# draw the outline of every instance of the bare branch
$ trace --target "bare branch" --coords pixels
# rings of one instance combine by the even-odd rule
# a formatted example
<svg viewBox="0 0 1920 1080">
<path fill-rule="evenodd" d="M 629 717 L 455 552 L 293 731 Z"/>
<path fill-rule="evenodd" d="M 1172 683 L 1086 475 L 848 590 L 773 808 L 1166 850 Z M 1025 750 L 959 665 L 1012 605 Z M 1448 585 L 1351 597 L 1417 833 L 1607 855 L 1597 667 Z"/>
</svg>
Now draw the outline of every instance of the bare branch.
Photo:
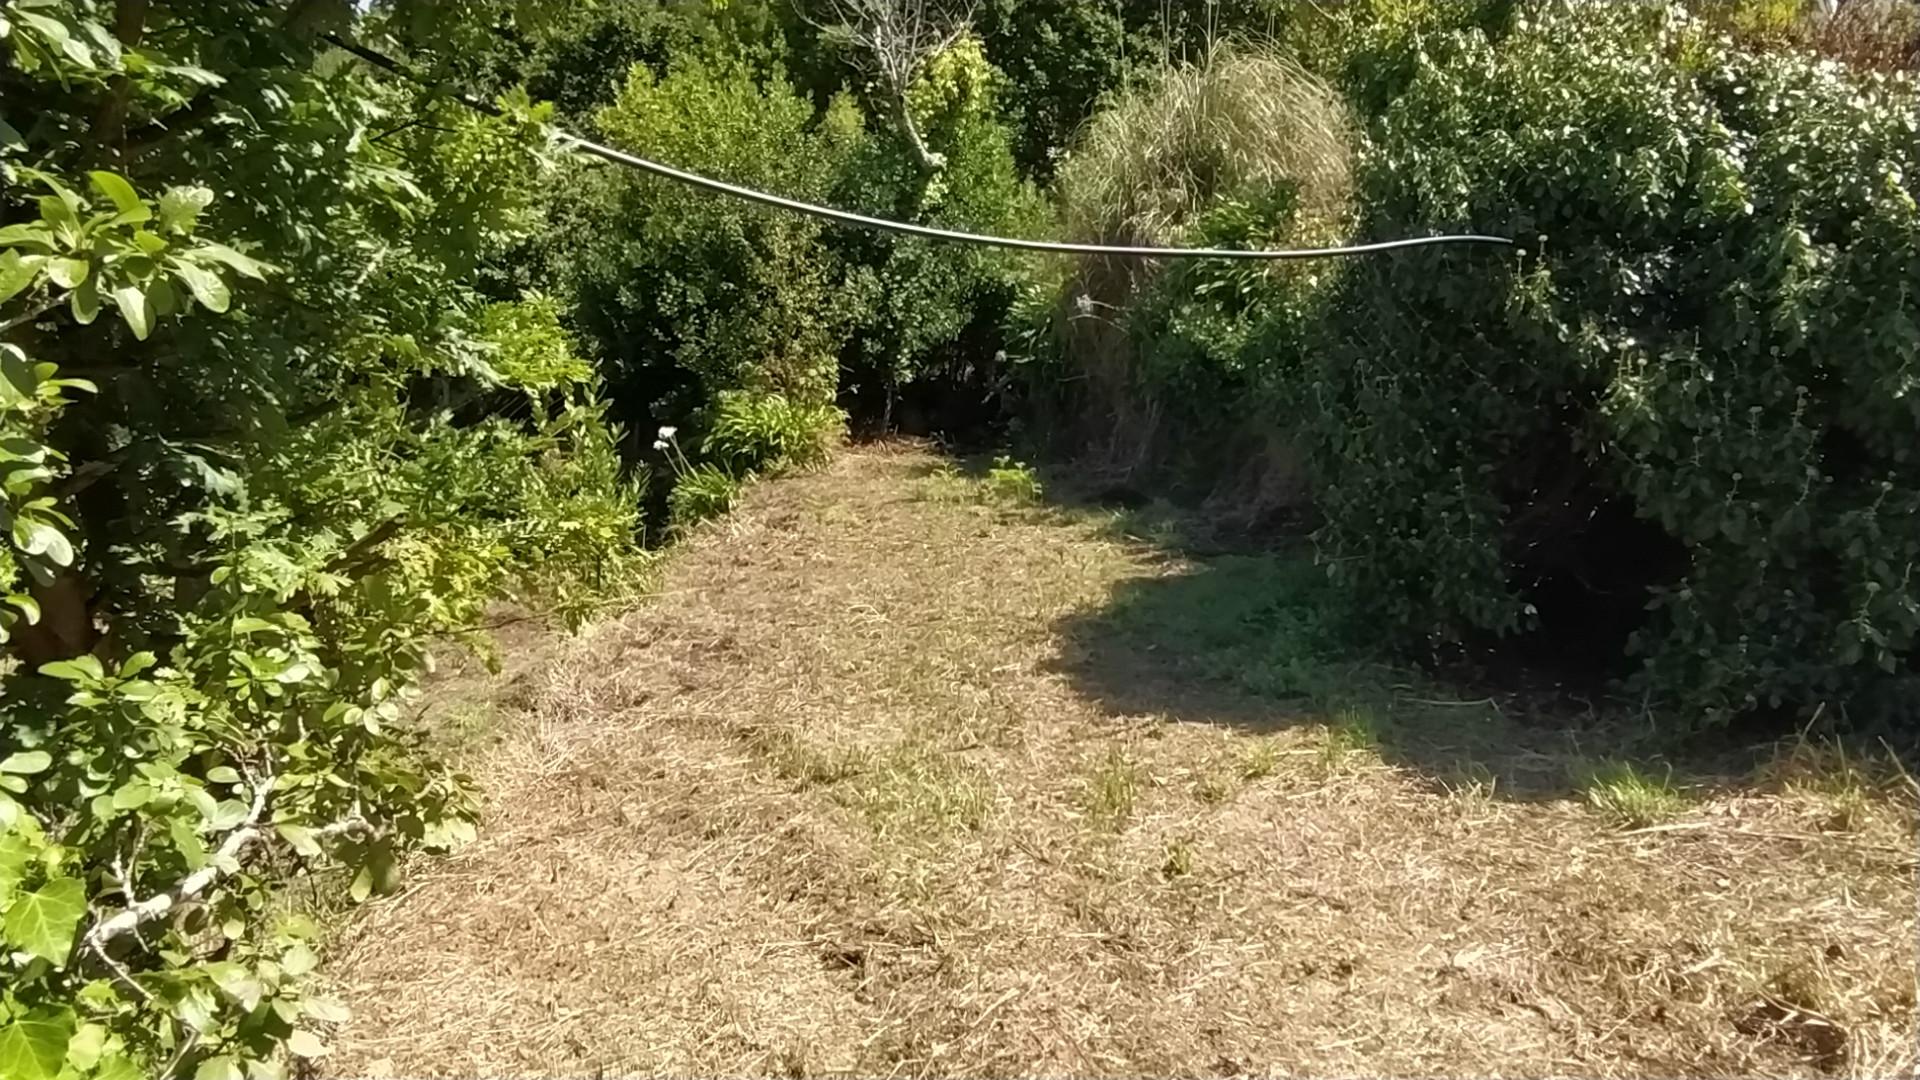
<svg viewBox="0 0 1920 1080">
<path fill-rule="evenodd" d="M 822 7 L 830 14 L 831 22 L 816 21 L 802 10 L 802 17 L 815 26 L 842 38 L 849 46 L 854 65 L 874 78 L 889 100 L 895 126 L 922 168 L 931 173 L 945 166 L 944 157 L 929 150 L 912 117 L 907 90 L 931 61 L 952 47 L 970 31 L 974 10 L 971 0 L 822 0 Z"/>
</svg>

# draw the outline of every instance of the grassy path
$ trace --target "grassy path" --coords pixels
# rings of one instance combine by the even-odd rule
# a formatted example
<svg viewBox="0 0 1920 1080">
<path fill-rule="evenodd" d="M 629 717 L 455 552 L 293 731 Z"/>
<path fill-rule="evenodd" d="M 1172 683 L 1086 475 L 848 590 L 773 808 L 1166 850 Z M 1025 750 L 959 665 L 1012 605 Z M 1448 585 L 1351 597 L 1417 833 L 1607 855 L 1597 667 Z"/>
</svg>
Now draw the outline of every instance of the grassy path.
<svg viewBox="0 0 1920 1080">
<path fill-rule="evenodd" d="M 338 1036 L 328 1075 L 822 1074 L 1861 1075 L 1889 1075 L 1913 1053 L 1915 903 L 1910 805 L 1832 773 L 1698 781 L 1656 831 L 1626 832 L 1569 785 L 1566 739 L 1513 725 L 1489 709 L 1391 701 L 1376 712 L 1321 715 L 1244 676 L 1254 666 L 1282 682 L 1302 674 L 1285 659 L 1244 653 L 1246 632 L 1289 616 L 1250 601 L 1290 572 L 1272 561 L 1186 558 L 1116 534 L 1110 514 L 996 509 L 913 449 L 851 451 L 827 471 L 758 486 L 742 510 L 677 553 L 660 596 L 551 655 L 512 685 L 473 768 L 490 802 L 481 840 L 358 918 L 331 960 L 355 1018 Z"/>
</svg>

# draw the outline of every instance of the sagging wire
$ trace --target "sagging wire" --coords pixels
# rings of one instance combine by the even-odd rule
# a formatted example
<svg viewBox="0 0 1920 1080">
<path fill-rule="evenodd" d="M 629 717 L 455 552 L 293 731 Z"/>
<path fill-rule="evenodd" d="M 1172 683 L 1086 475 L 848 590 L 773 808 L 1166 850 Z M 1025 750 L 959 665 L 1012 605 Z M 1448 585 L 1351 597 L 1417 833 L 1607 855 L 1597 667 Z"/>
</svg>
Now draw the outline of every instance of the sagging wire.
<svg viewBox="0 0 1920 1080">
<path fill-rule="evenodd" d="M 1086 244 L 991 236 L 879 218 L 780 196 L 694 173 L 582 138 L 556 126 L 547 127 L 551 143 L 570 152 L 592 156 L 693 187 L 768 206 L 830 220 L 845 225 L 953 242 L 1046 253 L 1155 259 L 1286 260 L 1366 256 L 1414 248 L 1443 245 L 1515 246 L 1510 238 L 1476 234 L 1444 234 L 1332 247 L 1281 249 L 1244 249 L 1153 247 Z M 399 61 L 335 33 L 323 34 L 324 40 L 383 71 L 423 86 L 428 84 Z M 500 110 L 455 93 L 452 99 L 477 112 L 498 117 Z"/>
</svg>

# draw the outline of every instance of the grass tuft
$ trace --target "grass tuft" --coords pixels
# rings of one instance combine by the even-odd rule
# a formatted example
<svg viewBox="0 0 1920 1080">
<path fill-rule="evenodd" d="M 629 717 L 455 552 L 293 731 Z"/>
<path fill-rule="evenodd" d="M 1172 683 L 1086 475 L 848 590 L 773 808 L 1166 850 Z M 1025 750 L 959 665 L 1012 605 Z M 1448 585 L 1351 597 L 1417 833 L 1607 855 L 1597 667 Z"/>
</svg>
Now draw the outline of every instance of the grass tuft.
<svg viewBox="0 0 1920 1080">
<path fill-rule="evenodd" d="M 1588 803 L 1623 828 L 1643 828 L 1669 820 L 1685 809 L 1687 801 L 1682 792 L 1672 784 L 1670 767 L 1657 777 L 1632 763 L 1609 759 L 1580 770 L 1577 779 Z"/>
<path fill-rule="evenodd" d="M 1097 827 L 1113 830 L 1123 827 L 1133 814 L 1143 778 L 1141 767 L 1121 748 L 1113 747 L 1095 766 L 1085 781 L 1082 793 L 1083 809 Z"/>
</svg>

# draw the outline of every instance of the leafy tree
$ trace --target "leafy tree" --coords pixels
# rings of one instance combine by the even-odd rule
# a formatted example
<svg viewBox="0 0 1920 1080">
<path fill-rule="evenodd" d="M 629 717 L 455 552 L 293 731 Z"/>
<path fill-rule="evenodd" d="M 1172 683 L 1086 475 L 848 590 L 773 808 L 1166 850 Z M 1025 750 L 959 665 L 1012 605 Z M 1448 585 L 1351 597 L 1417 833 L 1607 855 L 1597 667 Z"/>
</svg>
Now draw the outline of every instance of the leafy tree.
<svg viewBox="0 0 1920 1080">
<path fill-rule="evenodd" d="M 322 36 L 352 30 L 402 51 L 422 21 L 455 45 L 494 16 L 480 6 L 378 9 L 223 0 L 10 0 L 0 7 L 0 360 L 8 668 L 0 690 L 0 1071 L 10 1078 L 279 1075 L 279 1049 L 311 1058 L 339 1007 L 301 986 L 315 962 L 311 925 L 274 915 L 266 866 L 341 865 L 355 898 L 393 887 L 401 851 L 449 846 L 472 834 L 472 806 L 463 781 L 437 764 L 407 721 L 406 700 L 436 641 L 475 637 L 485 605 L 517 580 L 578 615 L 631 571 L 635 491 L 622 477 L 589 371 L 575 358 L 549 301 L 487 305 L 467 284 L 481 263 L 531 225 L 546 111 L 510 96 L 487 118 L 369 72 Z"/>
</svg>

